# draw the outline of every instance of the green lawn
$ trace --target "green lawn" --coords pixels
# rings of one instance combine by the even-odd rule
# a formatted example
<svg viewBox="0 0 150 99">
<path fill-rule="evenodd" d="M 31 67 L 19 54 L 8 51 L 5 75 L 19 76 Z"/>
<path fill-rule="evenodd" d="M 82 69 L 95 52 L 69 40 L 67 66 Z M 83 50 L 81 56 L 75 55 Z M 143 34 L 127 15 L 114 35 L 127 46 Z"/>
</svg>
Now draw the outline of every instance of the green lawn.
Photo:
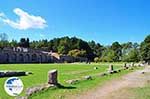
<svg viewBox="0 0 150 99">
<path fill-rule="evenodd" d="M 41 84 L 47 82 L 47 74 L 49 70 L 56 69 L 58 70 L 58 79 L 60 83 L 67 87 L 64 89 L 58 89 L 58 88 L 46 90 L 43 92 L 36 94 L 31 97 L 33 99 L 65 99 L 69 97 L 70 95 L 80 93 L 84 91 L 91 89 L 89 88 L 94 88 L 98 85 L 102 85 L 106 81 L 116 78 L 120 77 L 120 76 L 129 72 L 128 70 L 123 71 L 120 73 L 115 74 L 106 76 L 104 77 L 98 77 L 97 75 L 103 72 L 106 72 L 108 68 L 108 64 L 67 64 L 1 64 L 0 66 L 0 70 L 18 70 L 29 71 L 33 72 L 33 75 L 25 76 L 20 77 L 22 80 L 24 84 L 25 89 L 29 87 Z M 82 78 L 87 75 L 89 75 L 93 76 L 93 80 L 86 81 L 82 81 L 74 85 L 70 85 L 65 82 L 67 80 L 79 78 Z M 11 97 L 6 94 L 3 88 L 4 83 L 7 78 L 0 78 L 0 99 L 12 99 L 15 97 Z M 115 68 L 120 68 L 121 66 L 121 64 L 117 64 L 116 63 Z M 93 69 L 95 66 L 99 68 L 96 70 Z M 24 95 L 25 91 L 24 89 L 24 92 L 20 95 Z"/>
<path fill-rule="evenodd" d="M 131 90 L 134 92 L 136 98 L 141 99 L 150 99 L 150 85 L 147 85 L 141 88 L 137 88 Z"/>
</svg>

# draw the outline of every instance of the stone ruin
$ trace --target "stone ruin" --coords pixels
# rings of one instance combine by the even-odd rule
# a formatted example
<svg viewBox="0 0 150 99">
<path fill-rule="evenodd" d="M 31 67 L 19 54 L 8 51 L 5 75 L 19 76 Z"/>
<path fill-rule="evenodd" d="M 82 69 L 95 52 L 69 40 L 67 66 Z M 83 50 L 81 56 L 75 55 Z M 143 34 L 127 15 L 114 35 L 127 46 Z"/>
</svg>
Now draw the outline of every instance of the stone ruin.
<svg viewBox="0 0 150 99">
<path fill-rule="evenodd" d="M 58 73 L 57 70 L 52 70 L 48 72 L 48 84 L 58 85 L 56 84 L 58 84 L 57 77 L 58 74 L 56 73 Z"/>
<path fill-rule="evenodd" d="M 128 68 L 127 63 L 124 63 L 123 68 L 124 69 L 128 69 L 129 67 Z"/>
<path fill-rule="evenodd" d="M 29 72 L 21 71 L 8 71 L 4 70 L 6 71 L 0 71 L 0 77 L 6 77 L 19 76 L 25 76 L 33 73 Z"/>
<path fill-rule="evenodd" d="M 109 67 L 108 71 L 111 75 L 114 71 L 114 68 L 112 64 L 110 64 Z"/>
<path fill-rule="evenodd" d="M 52 70 L 48 72 L 48 82 L 43 84 L 31 87 L 26 89 L 26 94 L 25 92 L 26 96 L 18 97 L 14 98 L 17 99 L 28 99 L 31 95 L 39 92 L 43 90 L 50 89 L 48 88 L 60 86 L 60 84 L 58 82 L 57 78 L 58 74 L 57 70 Z"/>
</svg>

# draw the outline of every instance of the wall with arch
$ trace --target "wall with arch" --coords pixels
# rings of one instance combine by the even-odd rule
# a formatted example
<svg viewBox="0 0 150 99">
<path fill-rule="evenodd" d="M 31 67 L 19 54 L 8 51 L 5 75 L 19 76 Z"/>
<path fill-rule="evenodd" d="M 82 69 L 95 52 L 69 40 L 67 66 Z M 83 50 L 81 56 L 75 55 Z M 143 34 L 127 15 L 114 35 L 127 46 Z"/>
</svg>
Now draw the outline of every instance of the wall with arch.
<svg viewBox="0 0 150 99">
<path fill-rule="evenodd" d="M 51 61 L 51 56 L 47 55 L 49 54 L 37 53 L 30 53 L 16 52 L 10 52 L 6 51 L 4 52 L 0 52 L 0 63 L 50 63 Z"/>
</svg>

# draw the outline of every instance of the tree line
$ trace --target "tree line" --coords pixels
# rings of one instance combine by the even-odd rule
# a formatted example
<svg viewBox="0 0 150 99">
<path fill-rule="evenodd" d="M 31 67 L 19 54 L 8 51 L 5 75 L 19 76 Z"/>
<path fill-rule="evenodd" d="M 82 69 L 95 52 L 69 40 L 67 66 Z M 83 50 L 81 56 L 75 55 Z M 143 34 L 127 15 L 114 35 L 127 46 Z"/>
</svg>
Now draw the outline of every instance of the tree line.
<svg viewBox="0 0 150 99">
<path fill-rule="evenodd" d="M 131 62 L 146 61 L 146 62 L 150 61 L 150 35 L 147 36 L 140 44 L 131 42 L 128 42 L 120 44 L 119 42 L 114 42 L 110 45 L 106 46 L 99 44 L 101 43 L 97 43 L 94 41 L 90 41 L 88 42 L 83 40 L 76 37 L 70 37 L 72 38 L 67 37 L 55 38 L 51 40 L 46 40 L 48 39 L 36 41 L 29 41 L 29 38 L 21 38 L 19 42 L 15 41 L 17 40 L 8 41 L 7 39 L 7 35 L 4 33 L 2 34 L 0 34 L 0 47 L 1 49 L 5 47 L 17 47 L 17 46 L 35 49 L 38 49 L 47 51 L 51 51 L 59 53 L 61 55 L 67 55 L 75 57 L 85 57 L 92 61 L 99 62 L 121 62 L 119 61 L 126 62 Z"/>
</svg>

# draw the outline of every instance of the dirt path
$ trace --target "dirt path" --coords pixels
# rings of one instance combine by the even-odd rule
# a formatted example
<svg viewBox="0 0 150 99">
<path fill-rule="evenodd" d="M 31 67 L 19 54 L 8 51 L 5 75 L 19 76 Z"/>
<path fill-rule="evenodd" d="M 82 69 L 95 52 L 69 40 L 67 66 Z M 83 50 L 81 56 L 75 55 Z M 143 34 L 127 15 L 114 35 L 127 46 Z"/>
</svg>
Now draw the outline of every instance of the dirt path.
<svg viewBox="0 0 150 99">
<path fill-rule="evenodd" d="M 120 90 L 134 87 L 140 87 L 144 86 L 147 81 L 150 81 L 150 66 L 146 66 L 144 70 L 137 70 L 137 71 L 130 73 L 124 76 L 120 79 L 114 80 L 107 83 L 105 85 L 94 90 L 91 90 L 81 95 L 79 95 L 72 98 L 75 99 L 130 99 L 128 98 L 126 97 L 133 96 L 129 93 L 127 93 L 123 91 Z M 144 74 L 142 74 L 143 71 L 146 73 Z M 131 99 L 135 99 L 133 98 L 132 98 Z M 126 94 L 123 94 L 124 93 Z"/>
</svg>

